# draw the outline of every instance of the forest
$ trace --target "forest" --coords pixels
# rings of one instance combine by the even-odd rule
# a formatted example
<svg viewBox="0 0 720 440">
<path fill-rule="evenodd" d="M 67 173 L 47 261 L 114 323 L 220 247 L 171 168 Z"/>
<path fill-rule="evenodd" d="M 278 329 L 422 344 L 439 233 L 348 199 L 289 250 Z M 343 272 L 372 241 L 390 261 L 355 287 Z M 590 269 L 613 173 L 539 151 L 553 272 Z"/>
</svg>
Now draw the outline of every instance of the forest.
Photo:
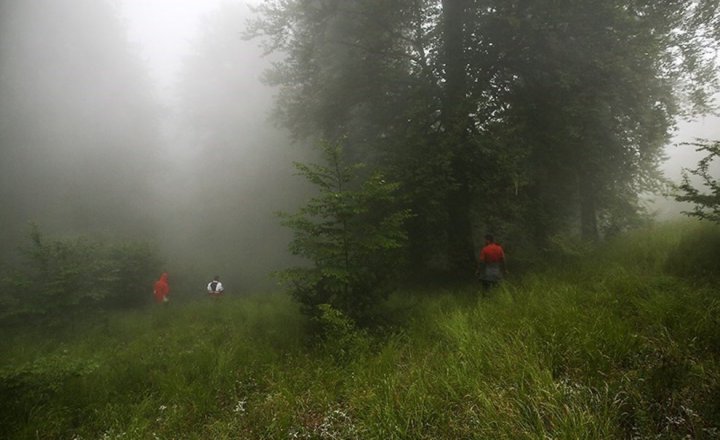
<svg viewBox="0 0 720 440">
<path fill-rule="evenodd" d="M 0 0 L 0 371 L 0 437 L 12 439 L 393 439 L 720 438 L 720 135 L 681 137 L 684 124 L 716 116 L 720 77 L 720 0 L 352 0 L 292 0 L 216 1 L 198 21 L 172 74 L 161 80 L 135 31 L 132 0 Z M 184 0 L 169 5 L 149 35 L 160 40 L 177 13 L 203 2 Z M 207 295 L 214 276 L 222 280 L 225 292 Z M 680 162 L 677 151 L 694 153 L 692 162 Z M 661 204 L 680 214 L 660 217 Z M 161 274 L 167 274 L 167 289 L 157 287 Z M 503 257 L 487 257 L 493 245 Z"/>
</svg>

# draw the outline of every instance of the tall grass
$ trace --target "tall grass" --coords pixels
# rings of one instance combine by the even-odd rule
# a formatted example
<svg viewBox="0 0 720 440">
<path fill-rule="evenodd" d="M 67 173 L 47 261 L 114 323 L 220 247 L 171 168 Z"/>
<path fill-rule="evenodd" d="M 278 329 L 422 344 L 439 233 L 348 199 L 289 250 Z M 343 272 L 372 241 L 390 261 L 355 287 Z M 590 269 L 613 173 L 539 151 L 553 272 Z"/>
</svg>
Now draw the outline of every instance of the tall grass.
<svg viewBox="0 0 720 440">
<path fill-rule="evenodd" d="M 27 334 L 4 341 L 0 379 L 3 389 L 0 436 L 7 438 L 243 439 L 489 439 L 720 438 L 720 294 L 711 282 L 679 269 L 674 259 L 690 237 L 703 236 L 701 243 L 712 243 L 719 230 L 688 225 L 667 226 L 626 236 L 576 261 L 511 281 L 484 297 L 477 286 L 399 292 L 387 304 L 388 326 L 373 333 L 345 330 L 320 343 L 306 336 L 306 321 L 284 295 L 267 295 L 174 305 L 109 317 L 105 323 L 76 328 L 76 334 L 51 337 Z"/>
</svg>

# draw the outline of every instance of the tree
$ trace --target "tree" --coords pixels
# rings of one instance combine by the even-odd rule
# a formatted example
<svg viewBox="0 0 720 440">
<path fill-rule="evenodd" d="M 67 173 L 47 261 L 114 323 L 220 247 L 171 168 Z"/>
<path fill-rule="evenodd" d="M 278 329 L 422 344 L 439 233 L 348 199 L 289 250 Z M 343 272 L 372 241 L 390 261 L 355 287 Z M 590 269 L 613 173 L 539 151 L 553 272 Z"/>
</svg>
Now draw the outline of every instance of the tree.
<svg viewBox="0 0 720 440">
<path fill-rule="evenodd" d="M 110 309 L 137 307 L 149 303 L 153 280 L 160 271 L 161 262 L 152 247 L 142 242 L 129 242 L 117 243 L 93 240 L 83 237 L 73 239 L 49 237 L 41 232 L 34 224 L 29 233 L 29 244 L 23 248 L 23 258 L 11 269 L 3 267 L 0 276 L 0 324 L 19 323 L 64 324 L 72 323 L 82 315 Z"/>
<path fill-rule="evenodd" d="M 280 213 L 284 225 L 293 230 L 294 237 L 290 245 L 291 254 L 306 258 L 311 265 L 289 269 L 280 273 L 281 279 L 289 284 L 292 296 L 303 305 L 306 313 L 315 316 L 321 312 L 320 305 L 327 304 L 361 324 L 367 324 L 372 318 L 372 311 L 389 292 L 391 282 L 400 263 L 406 239 L 403 224 L 410 216 L 410 210 L 399 209 L 397 196 L 398 184 L 389 182 L 379 173 L 373 173 L 360 181 L 357 175 L 362 168 L 362 164 L 348 165 L 344 162 L 341 146 L 325 143 L 321 148 L 326 165 L 295 163 L 298 172 L 319 189 L 319 195 L 313 198 L 295 214 Z"/>
<path fill-rule="evenodd" d="M 259 16 L 248 33 L 252 36 L 265 36 L 266 50 L 278 52 L 283 58 L 267 74 L 268 83 L 280 87 L 276 117 L 289 129 L 295 139 L 343 139 L 346 154 L 350 159 L 363 162 L 403 183 L 400 190 L 415 214 L 407 223 L 410 265 L 421 271 L 433 260 L 443 260 L 448 248 L 448 194 L 456 185 L 451 175 L 452 154 L 437 147 L 441 139 L 441 104 L 444 100 L 440 75 L 442 71 L 438 36 L 434 23 L 440 12 L 440 4 L 427 0 L 404 0 L 390 3 L 377 0 L 351 2 L 326 0 L 320 1 L 265 2 L 259 10 Z"/>
<path fill-rule="evenodd" d="M 588 240 L 596 240 L 602 232 L 629 224 L 640 214 L 639 193 L 657 188 L 662 179 L 657 168 L 676 117 L 686 112 L 703 111 L 717 79 L 711 52 L 718 47 L 717 14 L 719 5 L 715 0 L 595 1 L 403 0 L 391 3 L 365 0 L 355 2 L 290 0 L 265 3 L 255 30 L 285 57 L 269 77 L 282 88 L 279 106 L 283 120 L 298 137 L 346 135 L 353 156 L 396 177 L 418 217 L 407 223 L 411 249 L 422 249 L 425 264 L 436 255 L 458 269 L 467 270 L 467 255 L 479 230 L 499 226 L 530 235 L 539 247 L 553 234 L 577 231 Z M 435 246 L 424 246 L 432 236 Z"/>
<path fill-rule="evenodd" d="M 694 203 L 693 211 L 685 212 L 687 215 L 711 221 L 716 223 L 720 223 L 720 183 L 717 178 L 717 174 L 711 174 L 714 159 L 720 158 L 720 142 L 697 141 L 697 142 L 688 144 L 696 147 L 696 151 L 708 153 L 705 157 L 699 161 L 697 168 L 690 170 L 684 169 L 682 181 L 678 188 L 683 193 L 675 196 L 677 201 Z M 691 181 L 691 175 L 701 179 L 703 185 L 710 192 L 703 192 L 695 187 Z"/>
<path fill-rule="evenodd" d="M 705 89 L 713 86 L 714 74 L 707 75 L 710 58 L 699 55 L 718 42 L 712 35 L 712 21 L 707 14 L 718 7 L 707 2 L 570 2 L 540 1 L 531 3 L 505 2 L 484 17 L 485 26 L 471 32 L 483 36 L 488 42 L 476 46 L 497 48 L 501 62 L 492 64 L 492 101 L 500 104 L 489 108 L 494 114 L 485 126 L 512 133 L 527 148 L 526 191 L 531 194 L 528 213 L 541 221 L 527 221 L 534 228 L 537 241 L 567 228 L 568 222 L 578 220 L 583 237 L 594 240 L 600 231 L 631 220 L 624 218 L 638 212 L 638 193 L 657 189 L 661 179 L 658 171 L 662 150 L 686 99 L 692 95 L 703 97 Z M 479 52 L 472 63 L 482 66 L 488 55 Z"/>
</svg>

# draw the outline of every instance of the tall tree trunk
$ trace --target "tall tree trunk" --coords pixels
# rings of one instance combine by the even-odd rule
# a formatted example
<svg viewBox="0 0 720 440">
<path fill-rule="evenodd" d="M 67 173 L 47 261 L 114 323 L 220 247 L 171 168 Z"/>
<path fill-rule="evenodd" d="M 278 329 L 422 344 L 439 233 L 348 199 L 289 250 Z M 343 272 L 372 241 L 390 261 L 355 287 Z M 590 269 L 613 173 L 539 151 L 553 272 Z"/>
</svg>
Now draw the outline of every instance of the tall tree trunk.
<svg viewBox="0 0 720 440">
<path fill-rule="evenodd" d="M 447 232 L 448 240 L 447 256 L 452 270 L 464 272 L 472 268 L 474 257 L 471 222 L 469 216 L 470 201 L 467 132 L 468 118 L 466 96 L 466 68 L 464 31 L 468 0 L 442 0 L 443 15 L 442 26 L 444 37 L 444 56 L 445 86 L 442 107 L 442 122 L 445 129 L 443 147 L 451 154 L 451 180 L 456 185 L 448 191 L 447 206 L 449 219 Z"/>
</svg>

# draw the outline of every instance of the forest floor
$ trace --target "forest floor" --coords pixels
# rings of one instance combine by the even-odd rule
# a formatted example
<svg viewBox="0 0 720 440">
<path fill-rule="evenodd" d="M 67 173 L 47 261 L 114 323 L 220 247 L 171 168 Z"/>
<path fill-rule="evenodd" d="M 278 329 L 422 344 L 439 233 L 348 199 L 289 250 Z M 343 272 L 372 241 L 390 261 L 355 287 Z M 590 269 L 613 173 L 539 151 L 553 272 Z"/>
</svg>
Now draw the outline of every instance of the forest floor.
<svg viewBox="0 0 720 440">
<path fill-rule="evenodd" d="M 717 286 L 720 245 L 720 230 L 713 226 L 685 223 L 659 226 L 625 235 L 587 254 L 563 259 L 561 263 L 508 281 L 484 297 L 476 285 L 448 288 L 406 289 L 396 293 L 384 307 L 386 325 L 372 331 L 355 330 L 342 321 L 331 322 L 331 337 L 320 341 L 308 337 L 308 323 L 287 295 L 269 294 L 155 307 L 77 323 L 73 328 L 48 335 L 40 329 L 5 335 L 0 343 L 0 438 L 39 439 L 496 439 L 720 438 L 720 292 Z"/>
</svg>

